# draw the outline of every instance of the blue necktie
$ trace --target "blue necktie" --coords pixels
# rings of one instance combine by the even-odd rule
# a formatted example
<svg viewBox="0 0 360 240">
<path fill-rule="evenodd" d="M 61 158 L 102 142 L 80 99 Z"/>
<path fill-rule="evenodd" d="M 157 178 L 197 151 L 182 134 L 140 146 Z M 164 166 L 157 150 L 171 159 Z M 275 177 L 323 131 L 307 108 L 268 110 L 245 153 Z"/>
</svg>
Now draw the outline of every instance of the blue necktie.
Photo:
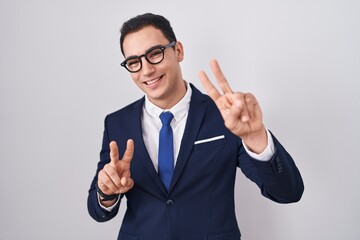
<svg viewBox="0 0 360 240">
<path fill-rule="evenodd" d="M 173 133 L 170 124 L 173 118 L 173 114 L 170 112 L 164 112 L 160 114 L 160 118 L 163 125 L 160 131 L 159 136 L 159 141 L 158 164 L 158 171 L 159 175 L 167 190 L 169 190 L 173 174 L 174 168 L 174 160 L 173 137 Z"/>
</svg>

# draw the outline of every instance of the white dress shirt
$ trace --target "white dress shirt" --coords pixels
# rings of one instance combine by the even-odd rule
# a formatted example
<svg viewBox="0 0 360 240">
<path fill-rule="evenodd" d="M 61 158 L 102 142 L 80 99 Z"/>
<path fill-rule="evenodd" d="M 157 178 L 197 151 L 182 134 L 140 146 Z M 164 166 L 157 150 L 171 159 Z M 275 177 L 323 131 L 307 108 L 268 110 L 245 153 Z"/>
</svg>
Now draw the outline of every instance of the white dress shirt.
<svg viewBox="0 0 360 240">
<path fill-rule="evenodd" d="M 143 108 L 141 121 L 142 125 L 143 139 L 147 150 L 157 172 L 158 169 L 158 155 L 159 133 L 162 126 L 161 121 L 159 117 L 162 112 L 166 111 L 170 111 L 174 116 L 170 124 L 172 128 L 173 133 L 174 153 L 174 168 L 175 166 L 177 157 L 179 153 L 181 141 L 184 133 L 192 92 L 190 85 L 187 82 L 187 90 L 183 98 L 175 105 L 170 109 L 162 109 L 153 104 L 146 95 L 145 102 Z"/>
</svg>

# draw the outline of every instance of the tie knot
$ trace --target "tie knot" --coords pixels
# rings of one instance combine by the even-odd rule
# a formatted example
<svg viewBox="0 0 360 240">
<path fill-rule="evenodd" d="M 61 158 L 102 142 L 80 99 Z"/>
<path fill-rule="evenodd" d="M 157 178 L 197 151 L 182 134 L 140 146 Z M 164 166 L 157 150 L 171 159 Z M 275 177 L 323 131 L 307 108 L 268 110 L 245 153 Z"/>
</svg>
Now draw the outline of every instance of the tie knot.
<svg viewBox="0 0 360 240">
<path fill-rule="evenodd" d="M 171 112 L 163 112 L 160 114 L 160 118 L 163 125 L 169 125 L 174 116 L 173 115 Z"/>
</svg>

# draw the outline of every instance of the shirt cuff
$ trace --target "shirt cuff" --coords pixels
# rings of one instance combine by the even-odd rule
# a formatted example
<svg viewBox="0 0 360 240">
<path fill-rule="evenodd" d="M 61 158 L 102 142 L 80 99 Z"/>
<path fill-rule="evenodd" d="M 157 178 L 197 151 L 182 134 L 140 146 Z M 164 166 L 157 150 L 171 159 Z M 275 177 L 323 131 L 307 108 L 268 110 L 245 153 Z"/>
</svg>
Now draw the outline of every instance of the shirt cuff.
<svg viewBox="0 0 360 240">
<path fill-rule="evenodd" d="M 253 158 L 260 161 L 269 161 L 272 157 L 275 152 L 275 147 L 273 139 L 269 131 L 267 130 L 266 129 L 268 142 L 267 146 L 264 150 L 264 151 L 258 154 L 255 153 L 249 150 L 243 140 L 242 142 L 244 147 L 247 153 Z"/>
<path fill-rule="evenodd" d="M 98 202 L 101 208 L 109 212 L 111 212 L 116 206 L 119 202 L 120 198 L 120 194 L 117 200 L 114 204 L 115 205 L 109 206 L 111 207 L 106 207 L 101 204 L 100 197 L 99 193 L 97 193 L 97 196 Z"/>
</svg>

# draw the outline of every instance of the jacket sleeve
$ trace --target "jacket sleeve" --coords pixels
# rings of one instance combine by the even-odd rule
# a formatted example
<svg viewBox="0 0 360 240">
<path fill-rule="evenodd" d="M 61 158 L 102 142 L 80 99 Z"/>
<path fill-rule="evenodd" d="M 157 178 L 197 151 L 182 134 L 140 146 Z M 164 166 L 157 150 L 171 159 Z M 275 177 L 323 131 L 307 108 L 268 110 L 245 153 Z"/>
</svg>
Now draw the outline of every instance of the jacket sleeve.
<svg viewBox="0 0 360 240">
<path fill-rule="evenodd" d="M 278 203 L 290 203 L 299 201 L 301 199 L 304 189 L 303 181 L 299 171 L 290 155 L 275 137 L 272 134 L 275 146 L 275 153 L 269 161 L 259 161 L 252 158 L 248 155 L 242 144 L 240 138 L 239 147 L 238 165 L 246 176 L 248 178 L 257 184 L 261 191 L 262 195 Z"/>
<path fill-rule="evenodd" d="M 110 153 L 109 144 L 110 142 L 108 132 L 107 121 L 108 117 L 106 117 L 105 122 L 105 128 L 104 130 L 102 148 L 100 154 L 100 160 L 98 163 L 96 173 L 91 184 L 90 188 L 88 192 L 88 198 L 87 203 L 88 211 L 91 217 L 98 222 L 102 222 L 107 221 L 111 219 L 117 215 L 119 208 L 120 202 L 119 200 L 116 207 L 109 212 L 100 206 L 98 201 L 96 188 L 95 185 L 99 171 L 108 163 L 110 162 Z M 121 199 L 123 196 L 121 194 Z"/>
</svg>

